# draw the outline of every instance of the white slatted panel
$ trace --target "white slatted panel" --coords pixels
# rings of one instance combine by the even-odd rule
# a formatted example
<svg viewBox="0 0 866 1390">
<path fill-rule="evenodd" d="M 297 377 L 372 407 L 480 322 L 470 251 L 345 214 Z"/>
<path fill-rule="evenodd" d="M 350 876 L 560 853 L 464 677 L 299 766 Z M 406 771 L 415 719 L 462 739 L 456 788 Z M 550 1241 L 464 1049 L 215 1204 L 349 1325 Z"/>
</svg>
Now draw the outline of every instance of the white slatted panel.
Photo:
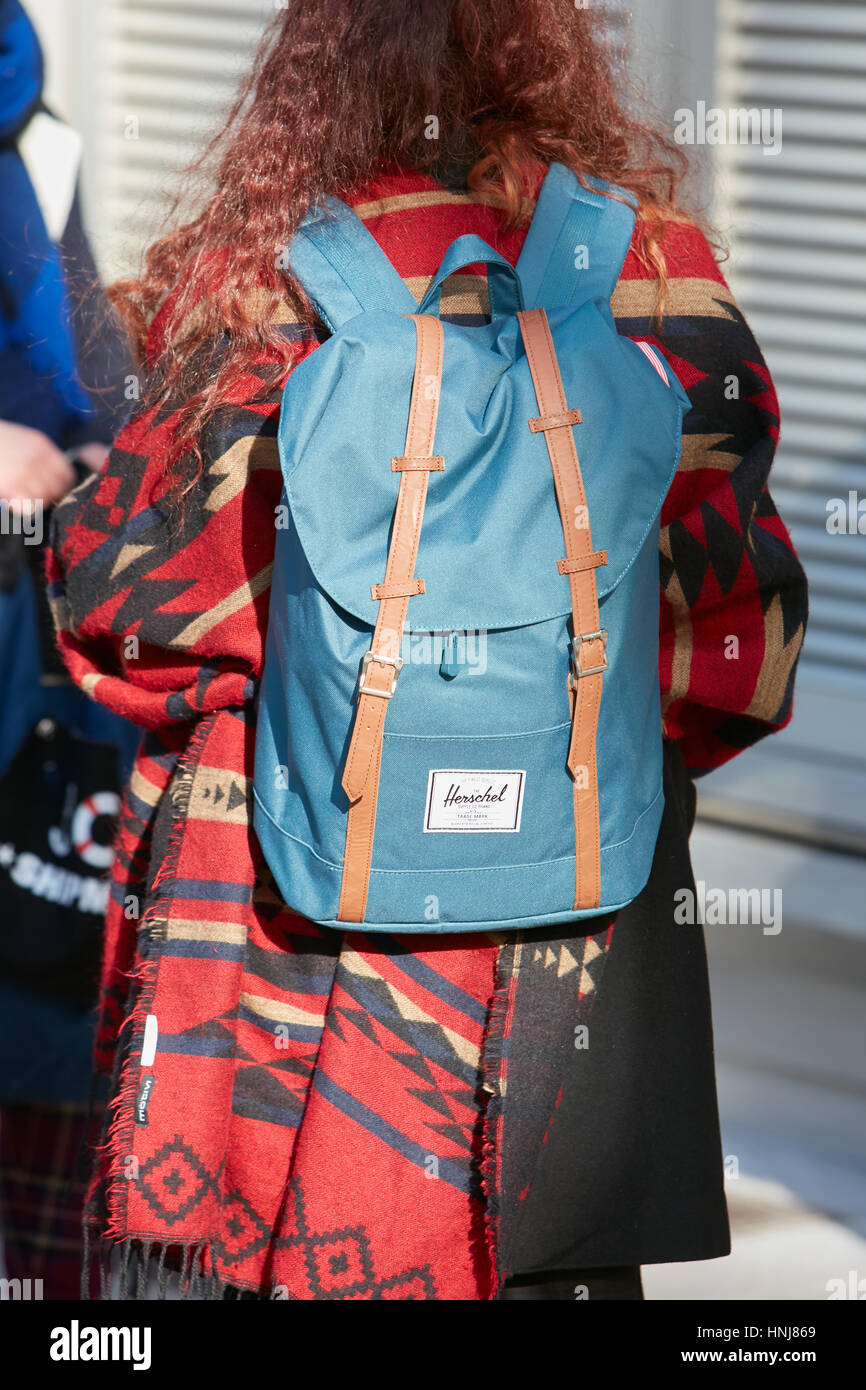
<svg viewBox="0 0 866 1390">
<path fill-rule="evenodd" d="M 236 89 L 239 77 L 248 66 L 266 20 L 274 14 L 274 0 L 102 0 L 98 38 L 100 47 L 101 107 L 98 188 L 101 223 L 112 232 L 103 259 L 107 274 L 135 265 L 141 250 L 159 226 L 161 213 L 176 185 L 173 176 L 201 151 L 203 139 L 216 129 Z M 138 124 L 138 139 L 128 138 L 132 121 Z"/>
<path fill-rule="evenodd" d="M 757 146 L 727 146 L 720 151 L 727 192 L 734 253 L 733 285 L 761 344 L 780 394 L 783 420 L 782 441 L 774 472 L 774 494 L 811 577 L 811 622 L 801 669 L 810 686 L 866 694 L 866 536 L 827 534 L 827 501 L 854 492 L 866 499 L 866 0 L 724 0 L 721 10 L 719 107 L 783 108 L 783 149 L 778 156 L 766 156 Z"/>
<path fill-rule="evenodd" d="M 789 729 L 727 765 L 701 785 L 700 815 L 862 857 L 866 852 L 866 739 L 863 732 L 863 706 L 866 695 L 866 536 L 832 535 L 827 532 L 827 500 L 866 490 L 866 0 L 721 0 L 719 8 L 718 87 L 713 104 L 723 109 L 782 108 L 783 146 L 779 156 L 765 156 L 758 146 L 722 145 L 717 151 L 725 204 L 721 220 L 732 244 L 733 260 L 725 269 L 766 356 L 782 402 L 782 438 L 771 485 L 782 516 L 790 528 L 811 583 L 811 619 Z M 866 917 L 862 902 L 846 901 L 852 929 L 862 934 Z"/>
</svg>

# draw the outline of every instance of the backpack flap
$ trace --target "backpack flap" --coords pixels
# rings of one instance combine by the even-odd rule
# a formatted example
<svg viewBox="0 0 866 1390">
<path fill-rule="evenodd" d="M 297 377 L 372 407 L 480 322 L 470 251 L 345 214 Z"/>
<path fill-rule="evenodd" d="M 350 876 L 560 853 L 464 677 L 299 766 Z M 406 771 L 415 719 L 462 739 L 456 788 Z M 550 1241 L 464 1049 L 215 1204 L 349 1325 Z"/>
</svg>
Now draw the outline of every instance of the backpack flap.
<svg viewBox="0 0 866 1390">
<path fill-rule="evenodd" d="M 411 599 L 412 628 L 437 631 L 518 627 L 570 612 L 569 585 L 556 568 L 562 553 L 562 528 L 543 436 L 530 434 L 527 421 L 539 413 L 516 319 L 504 318 L 470 332 L 446 326 L 442 397 L 434 451 L 445 459 L 444 472 L 431 474 L 420 541 L 418 571 L 426 581 L 425 592 Z M 278 433 L 291 517 L 315 580 L 339 608 L 372 628 L 379 610 L 370 588 L 381 581 L 399 485 L 390 460 L 403 454 L 415 360 L 415 329 L 409 318 L 373 313 L 346 328 L 294 368 L 285 394 Z M 680 407 L 634 344 L 604 330 L 596 305 L 588 304 L 567 331 L 570 351 L 560 356 L 569 400 L 581 409 L 584 422 L 575 429 L 595 538 L 610 558 L 598 575 L 600 598 L 616 588 L 656 519 L 679 456 L 681 421 Z M 562 309 L 549 315 L 553 332 L 575 312 Z M 630 417 L 622 409 L 629 392 L 641 409 Z M 658 382 L 659 390 L 647 390 L 648 377 Z"/>
</svg>

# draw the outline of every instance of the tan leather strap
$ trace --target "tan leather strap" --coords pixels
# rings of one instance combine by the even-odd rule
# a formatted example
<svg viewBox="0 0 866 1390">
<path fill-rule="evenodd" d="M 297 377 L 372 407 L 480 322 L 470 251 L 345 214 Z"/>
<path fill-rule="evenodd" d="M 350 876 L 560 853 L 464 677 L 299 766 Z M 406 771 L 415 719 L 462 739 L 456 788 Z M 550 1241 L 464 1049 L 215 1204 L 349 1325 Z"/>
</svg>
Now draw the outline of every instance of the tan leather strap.
<svg viewBox="0 0 866 1390">
<path fill-rule="evenodd" d="M 439 471 L 440 458 L 432 456 L 441 387 L 444 337 L 441 322 L 431 315 L 409 315 L 416 327 L 417 348 L 404 457 L 391 463 L 411 466 L 400 468 L 400 481 L 384 581 L 372 589 L 380 604 L 370 649 L 365 656 L 359 685 L 356 713 L 342 783 L 350 802 L 338 920 L 357 922 L 364 921 L 370 873 L 385 719 L 389 700 L 394 692 L 402 663 L 399 653 L 410 596 L 423 590 L 423 582 L 414 575 L 430 470 Z"/>
<path fill-rule="evenodd" d="M 607 565 L 608 561 L 608 551 L 594 552 L 585 556 L 568 559 L 562 559 L 557 562 L 557 568 L 560 574 L 570 574 Z"/>
<path fill-rule="evenodd" d="M 380 583 L 371 586 L 371 597 L 375 600 L 379 601 L 390 598 L 410 597 L 424 593 L 426 589 L 425 582 L 422 578 L 417 578 L 407 582 L 391 584 Z"/>
<path fill-rule="evenodd" d="M 582 423 L 582 416 L 579 409 L 573 409 L 556 414 L 531 418 L 529 422 L 530 430 L 535 433 L 564 426 Z"/>
<path fill-rule="evenodd" d="M 607 634 L 600 631 L 596 575 L 597 566 L 607 561 L 606 553 L 593 551 L 588 509 L 572 424 L 573 413 L 568 408 L 546 313 L 542 308 L 517 313 L 540 412 L 529 427 L 543 430 L 552 467 L 567 556 L 558 566 L 569 578 L 573 623 L 572 664 L 569 685 L 572 725 L 567 765 L 573 781 L 576 861 L 574 909 L 598 907 L 601 892 L 599 812 L 596 755 L 596 740 L 606 656 Z"/>
<path fill-rule="evenodd" d="M 444 458 L 440 456 L 434 457 L 392 457 L 391 466 L 393 472 L 412 471 L 444 471 Z"/>
</svg>

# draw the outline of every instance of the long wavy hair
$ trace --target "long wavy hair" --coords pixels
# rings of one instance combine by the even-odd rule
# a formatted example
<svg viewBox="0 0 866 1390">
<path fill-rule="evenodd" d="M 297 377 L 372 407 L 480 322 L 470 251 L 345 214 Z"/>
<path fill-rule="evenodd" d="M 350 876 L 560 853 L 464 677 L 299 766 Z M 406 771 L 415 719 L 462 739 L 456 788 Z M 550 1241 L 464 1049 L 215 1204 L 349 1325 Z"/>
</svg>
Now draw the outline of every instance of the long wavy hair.
<svg viewBox="0 0 866 1390">
<path fill-rule="evenodd" d="M 538 167 L 559 160 L 582 177 L 599 176 L 630 190 L 639 199 L 641 239 L 637 251 L 664 284 L 663 223 L 677 212 L 677 194 L 686 163 L 681 150 L 649 121 L 638 120 L 627 108 L 628 92 L 599 9 L 577 7 L 573 0 L 289 0 L 269 24 L 253 64 L 219 133 L 188 172 L 200 211 L 183 219 L 176 205 L 168 233 L 149 247 L 140 276 L 115 284 L 110 292 L 147 374 L 146 403 L 176 410 L 175 449 L 167 466 L 181 494 L 196 480 L 202 464 L 198 442 L 209 419 L 253 366 L 262 381 L 262 396 L 278 388 L 292 361 L 292 348 L 273 320 L 286 297 L 306 324 L 315 316 L 305 296 L 280 267 L 279 256 L 312 203 L 370 180 L 383 165 L 409 167 L 455 186 L 455 180 L 503 211 L 507 226 L 519 223 Z M 438 140 L 426 138 L 431 114 L 438 118 Z M 182 454 L 193 464 L 178 470 Z M 158 333 L 149 332 L 159 311 Z"/>
</svg>

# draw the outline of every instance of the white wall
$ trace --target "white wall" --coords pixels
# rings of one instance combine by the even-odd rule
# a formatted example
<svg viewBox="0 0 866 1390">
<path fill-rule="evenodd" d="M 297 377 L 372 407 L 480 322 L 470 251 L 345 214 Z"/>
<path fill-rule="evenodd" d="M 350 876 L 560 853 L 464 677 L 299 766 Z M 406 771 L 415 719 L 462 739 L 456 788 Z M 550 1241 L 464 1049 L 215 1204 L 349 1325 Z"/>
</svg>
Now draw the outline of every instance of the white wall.
<svg viewBox="0 0 866 1390">
<path fill-rule="evenodd" d="M 111 0 L 24 0 L 24 4 L 38 32 L 44 53 L 46 73 L 45 101 L 52 110 L 81 133 L 84 143 L 81 177 L 85 219 L 96 240 L 100 240 L 98 209 L 100 169 L 99 143 L 103 127 L 103 112 L 101 96 L 101 34 L 105 7 Z"/>
</svg>

